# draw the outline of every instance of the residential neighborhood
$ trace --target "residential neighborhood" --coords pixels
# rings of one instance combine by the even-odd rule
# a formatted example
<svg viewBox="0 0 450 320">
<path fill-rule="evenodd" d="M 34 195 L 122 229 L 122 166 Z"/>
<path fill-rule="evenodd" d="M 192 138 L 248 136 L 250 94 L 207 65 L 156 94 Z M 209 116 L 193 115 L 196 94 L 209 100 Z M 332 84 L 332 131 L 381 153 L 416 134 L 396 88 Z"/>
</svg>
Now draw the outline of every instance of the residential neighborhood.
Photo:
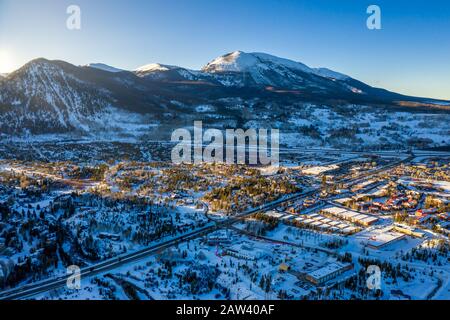
<svg viewBox="0 0 450 320">
<path fill-rule="evenodd" d="M 58 160 L 58 153 L 52 154 L 57 162 L 17 160 L 0 160 L 0 267 L 0 284 L 5 296 L 39 281 L 65 276 L 67 266 L 75 265 L 94 273 L 101 261 L 110 261 L 117 267 L 83 279 L 82 289 L 73 291 L 61 285 L 31 296 L 40 299 L 78 299 L 85 296 L 101 299 L 125 298 L 142 299 L 325 299 L 346 298 L 369 299 L 423 299 L 448 297 L 449 211 L 450 162 L 448 156 L 436 154 L 432 155 L 338 155 L 321 151 L 322 162 L 314 162 L 315 154 L 304 156 L 294 166 L 295 157 L 268 174 L 263 167 L 214 163 L 172 165 L 168 162 L 133 160 L 75 163 Z M 380 286 L 369 290 L 365 284 L 370 275 L 367 269 L 370 264 L 381 270 Z M 125 263 L 133 254 L 166 243 L 171 244 L 148 254 L 134 263 Z"/>
</svg>

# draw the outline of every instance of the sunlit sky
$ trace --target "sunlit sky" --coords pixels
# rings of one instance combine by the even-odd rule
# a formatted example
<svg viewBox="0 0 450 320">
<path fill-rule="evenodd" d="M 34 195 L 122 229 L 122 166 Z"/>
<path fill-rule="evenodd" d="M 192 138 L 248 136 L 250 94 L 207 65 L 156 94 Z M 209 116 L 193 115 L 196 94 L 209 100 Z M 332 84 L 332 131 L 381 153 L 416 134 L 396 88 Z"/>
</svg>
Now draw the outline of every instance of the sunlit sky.
<svg viewBox="0 0 450 320">
<path fill-rule="evenodd" d="M 34 58 L 41 57 L 64 60 L 77 65 L 100 62 L 124 69 L 132 69 L 145 64 L 156 62 L 198 69 L 217 56 L 236 50 L 264 52 L 299 61 L 313 67 L 326 67 L 349 75 L 368 84 L 411 95 L 450 99 L 450 1 L 362 0 L 225 0 L 144 0 L 0 0 L 0 72 L 10 72 Z M 71 31 L 66 28 L 66 8 L 72 4 L 80 5 L 82 15 L 81 30 Z M 382 11 L 382 30 L 370 30 L 366 27 L 367 7 L 371 4 L 378 4 Z"/>
</svg>

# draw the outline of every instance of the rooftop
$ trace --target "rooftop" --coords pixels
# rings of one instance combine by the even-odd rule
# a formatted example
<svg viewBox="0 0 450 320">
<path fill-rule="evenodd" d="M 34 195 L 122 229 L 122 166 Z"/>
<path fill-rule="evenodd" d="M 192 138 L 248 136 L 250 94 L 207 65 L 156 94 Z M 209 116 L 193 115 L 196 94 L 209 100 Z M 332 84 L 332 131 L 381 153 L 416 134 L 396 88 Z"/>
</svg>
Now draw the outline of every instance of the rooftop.
<svg viewBox="0 0 450 320">
<path fill-rule="evenodd" d="M 334 262 L 327 265 L 312 272 L 308 273 L 308 275 L 316 279 L 320 279 L 349 266 L 349 264 L 345 264 L 337 262 Z"/>
</svg>

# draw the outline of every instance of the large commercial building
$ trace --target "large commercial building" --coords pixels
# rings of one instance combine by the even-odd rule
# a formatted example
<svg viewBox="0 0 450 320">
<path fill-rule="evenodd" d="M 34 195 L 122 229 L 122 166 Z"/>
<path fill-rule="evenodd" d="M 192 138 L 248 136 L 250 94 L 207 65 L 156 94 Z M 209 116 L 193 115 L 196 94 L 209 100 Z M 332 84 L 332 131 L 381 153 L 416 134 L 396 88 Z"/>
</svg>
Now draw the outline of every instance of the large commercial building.
<svg viewBox="0 0 450 320">
<path fill-rule="evenodd" d="M 333 262 L 321 268 L 307 274 L 306 277 L 307 280 L 316 285 L 321 285 L 347 271 L 352 269 L 354 265 L 348 263 Z"/>
<path fill-rule="evenodd" d="M 389 245 L 398 241 L 406 238 L 406 235 L 398 232 L 394 232 L 392 228 L 387 228 L 389 229 L 375 231 L 369 234 L 370 236 L 369 241 L 368 239 L 367 246 L 370 248 L 379 250 Z"/>
<path fill-rule="evenodd" d="M 360 213 L 356 211 L 338 207 L 330 207 L 322 209 L 323 213 L 354 223 L 364 226 L 369 226 L 373 224 L 379 220 L 378 218 L 370 215 Z"/>
</svg>

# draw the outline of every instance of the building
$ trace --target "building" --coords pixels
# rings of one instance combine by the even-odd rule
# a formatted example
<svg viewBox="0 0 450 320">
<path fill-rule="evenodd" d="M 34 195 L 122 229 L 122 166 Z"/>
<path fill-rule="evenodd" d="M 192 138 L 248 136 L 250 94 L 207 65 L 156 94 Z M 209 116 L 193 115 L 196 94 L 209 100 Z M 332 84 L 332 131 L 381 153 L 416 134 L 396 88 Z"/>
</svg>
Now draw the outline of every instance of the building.
<svg viewBox="0 0 450 320">
<path fill-rule="evenodd" d="M 279 212 L 275 210 L 272 210 L 265 212 L 264 215 L 278 219 L 281 219 L 284 215 L 285 217 L 285 213 Z"/>
<path fill-rule="evenodd" d="M 393 231 L 392 227 L 391 229 L 386 229 L 376 232 L 375 231 L 371 233 L 370 232 L 370 237 L 366 245 L 370 248 L 378 250 L 383 248 L 393 243 L 397 242 L 406 238 L 406 235 L 398 232 Z"/>
<path fill-rule="evenodd" d="M 324 214 L 333 216 L 343 220 L 350 221 L 350 222 L 364 226 L 368 226 L 372 225 L 378 221 L 378 218 L 370 215 L 360 213 L 356 211 L 350 210 L 345 208 L 335 207 L 328 207 L 321 210 Z"/>
<path fill-rule="evenodd" d="M 290 270 L 290 268 L 287 264 L 283 263 L 281 265 L 280 263 L 279 270 L 281 272 L 286 272 Z"/>
<path fill-rule="evenodd" d="M 98 237 L 101 239 L 108 239 L 114 241 L 119 241 L 121 237 L 120 236 L 119 234 L 114 234 L 103 232 L 98 235 Z"/>
<path fill-rule="evenodd" d="M 230 244 L 231 242 L 231 240 L 226 230 L 220 230 L 218 231 L 213 233 L 208 236 L 207 241 L 208 244 L 211 245 Z"/>
<path fill-rule="evenodd" d="M 234 257 L 238 259 L 248 260 L 251 261 L 255 261 L 262 258 L 266 256 L 266 254 L 260 250 L 250 247 L 245 244 L 241 244 L 243 245 L 234 245 L 224 250 L 224 255 L 228 255 Z"/>
<path fill-rule="evenodd" d="M 353 265 L 349 263 L 334 262 L 324 266 L 312 272 L 306 274 L 306 279 L 312 283 L 316 285 L 321 285 L 327 282 L 332 279 L 333 279 L 347 271 L 353 269 Z"/>
<path fill-rule="evenodd" d="M 435 214 L 437 211 L 437 209 L 435 208 L 432 208 L 428 209 L 421 209 L 417 210 L 415 214 L 417 217 L 421 217 L 426 216 L 431 214 Z"/>
<path fill-rule="evenodd" d="M 419 238 L 423 238 L 425 235 L 426 234 L 418 230 L 416 230 L 408 226 L 400 224 L 394 224 L 394 226 L 393 230 L 401 233 Z"/>
</svg>

